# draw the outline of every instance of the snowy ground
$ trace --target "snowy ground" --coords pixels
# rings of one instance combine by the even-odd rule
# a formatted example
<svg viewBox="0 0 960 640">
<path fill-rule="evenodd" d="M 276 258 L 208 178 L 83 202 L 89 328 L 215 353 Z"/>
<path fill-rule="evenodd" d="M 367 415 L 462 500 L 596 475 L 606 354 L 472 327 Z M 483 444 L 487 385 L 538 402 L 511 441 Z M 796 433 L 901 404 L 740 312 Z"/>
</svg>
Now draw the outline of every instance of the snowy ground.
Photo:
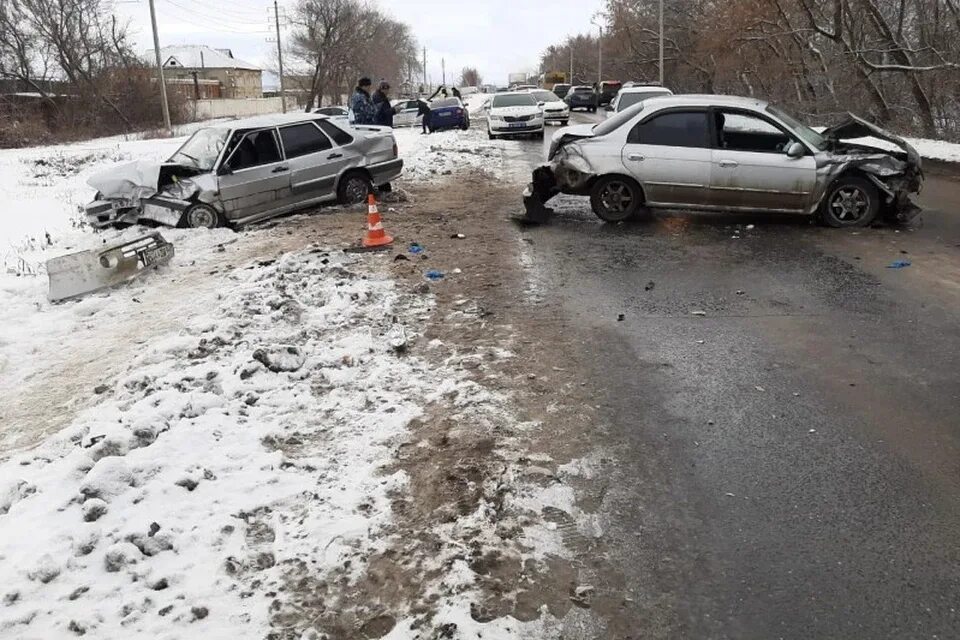
<svg viewBox="0 0 960 640">
<path fill-rule="evenodd" d="M 317 637 L 289 594 L 303 577 L 339 584 L 346 594 L 365 568 L 365 560 L 393 543 L 391 502 L 407 490 L 405 473 L 385 470 L 409 435 L 408 424 L 429 408 L 450 405 L 449 414 L 478 426 L 510 423 L 508 402 L 467 379 L 464 370 L 398 353 L 391 345 L 403 325 L 411 342 L 430 313 L 431 297 L 401 291 L 387 273 L 388 256 L 355 256 L 282 233 L 282 227 L 263 226 L 242 232 L 162 230 L 178 251 L 170 265 L 129 285 L 61 305 L 47 303 L 43 262 L 50 257 L 142 231 L 96 233 L 78 224 L 77 207 L 93 195 L 84 178 L 114 161 L 167 156 L 181 140 L 109 140 L 60 147 L 0 153 L 0 194 L 7 200 L 0 292 L 0 637 L 261 638 L 289 619 L 283 637 Z M 490 506 L 482 502 L 475 513 L 434 532 L 449 544 L 426 564 L 422 588 L 431 595 L 434 625 L 456 637 L 538 638 L 553 621 L 548 614 L 529 624 L 505 618 L 479 624 L 471 616 L 469 595 L 475 581 L 462 553 L 465 534 L 478 549 L 496 539 Z M 486 171 L 496 176 L 509 169 L 502 148 L 452 132 L 428 136 L 411 129 L 397 134 L 410 177 L 418 181 L 442 180 L 452 173 Z M 527 518 L 517 552 L 534 559 L 563 550 L 559 534 Z M 545 502 L 574 511 L 568 496 L 541 496 L 539 488 L 515 484 L 510 508 L 535 514 Z M 422 618 L 413 612 L 373 624 L 394 640 L 423 637 Z"/>
</svg>

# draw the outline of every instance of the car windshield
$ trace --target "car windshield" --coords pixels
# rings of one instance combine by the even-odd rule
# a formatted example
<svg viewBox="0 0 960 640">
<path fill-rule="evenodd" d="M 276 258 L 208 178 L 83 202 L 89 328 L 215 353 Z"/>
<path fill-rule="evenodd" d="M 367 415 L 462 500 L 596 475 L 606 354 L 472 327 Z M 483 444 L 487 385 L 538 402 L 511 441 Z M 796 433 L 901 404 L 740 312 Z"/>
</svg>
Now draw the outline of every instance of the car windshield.
<svg viewBox="0 0 960 640">
<path fill-rule="evenodd" d="M 671 95 L 669 91 L 665 90 L 659 91 L 650 91 L 631 93 L 620 93 L 617 110 L 621 111 L 646 99 L 658 96 Z"/>
<path fill-rule="evenodd" d="M 221 151 L 225 145 L 229 131 L 225 129 L 215 128 L 205 128 L 197 131 L 170 157 L 170 162 L 192 166 L 204 171 L 212 171 Z"/>
<path fill-rule="evenodd" d="M 821 151 L 827 148 L 827 141 L 821 134 L 804 124 L 800 122 L 784 111 L 771 105 L 767 105 L 766 111 L 780 119 L 798 136 L 808 144 Z"/>
<path fill-rule="evenodd" d="M 537 104 L 533 95 L 529 94 L 510 94 L 495 96 L 492 103 L 492 108 L 523 106 L 534 106 Z"/>
<path fill-rule="evenodd" d="M 448 98 L 437 101 L 432 103 L 432 107 L 434 108 L 459 106 L 459 100 L 455 98 Z"/>
<path fill-rule="evenodd" d="M 530 93 L 533 95 L 537 101 L 542 102 L 557 102 L 561 100 L 556 96 L 553 92 L 549 91 L 534 91 Z"/>
<path fill-rule="evenodd" d="M 598 136 L 612 132 L 631 119 L 642 110 L 644 106 L 644 102 L 640 102 L 631 106 L 624 110 L 618 112 L 604 121 L 598 124 L 593 127 L 594 134 Z"/>
</svg>

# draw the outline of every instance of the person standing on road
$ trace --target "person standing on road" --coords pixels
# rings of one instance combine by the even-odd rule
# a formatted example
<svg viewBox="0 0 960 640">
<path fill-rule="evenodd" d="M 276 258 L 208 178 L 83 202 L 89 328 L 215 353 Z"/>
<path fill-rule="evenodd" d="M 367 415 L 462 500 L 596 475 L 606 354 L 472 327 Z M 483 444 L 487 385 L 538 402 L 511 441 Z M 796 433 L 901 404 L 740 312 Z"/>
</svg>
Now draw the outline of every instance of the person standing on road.
<svg viewBox="0 0 960 640">
<path fill-rule="evenodd" d="M 358 84 L 350 100 L 349 106 L 350 120 L 352 124 L 374 124 L 376 111 L 370 97 L 369 91 L 373 81 L 366 77 L 359 78 Z"/>
<path fill-rule="evenodd" d="M 431 119 L 430 121 L 431 112 L 430 105 L 425 101 L 421 99 L 417 99 L 418 111 L 418 116 L 422 116 L 422 134 L 426 134 L 429 133 Z"/>
<path fill-rule="evenodd" d="M 453 98 L 454 97 L 460 99 L 462 98 L 461 93 L 455 86 L 452 89 Z"/>
<path fill-rule="evenodd" d="M 390 87 L 389 83 L 385 81 L 381 81 L 378 89 L 374 95 L 372 101 L 375 110 L 374 119 L 374 124 L 384 126 L 393 127 L 393 122 L 394 110 L 390 102 L 388 94 Z"/>
</svg>

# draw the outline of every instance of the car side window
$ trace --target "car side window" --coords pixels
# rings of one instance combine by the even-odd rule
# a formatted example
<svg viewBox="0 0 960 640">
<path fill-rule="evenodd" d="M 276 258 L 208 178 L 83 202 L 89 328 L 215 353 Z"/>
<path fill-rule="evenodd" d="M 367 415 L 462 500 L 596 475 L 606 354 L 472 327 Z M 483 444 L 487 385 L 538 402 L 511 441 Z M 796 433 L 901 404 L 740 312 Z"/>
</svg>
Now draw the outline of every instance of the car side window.
<svg viewBox="0 0 960 640">
<path fill-rule="evenodd" d="M 328 121 L 319 121 L 318 126 L 339 146 L 343 146 L 353 142 L 353 137 L 342 129 L 333 124 Z"/>
<path fill-rule="evenodd" d="M 294 158 L 309 154 L 331 149 L 333 145 L 327 136 L 312 123 L 303 123 L 279 128 L 287 158 Z"/>
<path fill-rule="evenodd" d="M 225 164 L 230 170 L 235 171 L 281 161 L 281 155 L 273 128 L 260 131 L 256 131 L 245 134 L 236 146 L 228 160 Z"/>
<path fill-rule="evenodd" d="M 720 110 L 715 112 L 715 122 L 718 138 L 718 144 L 720 148 L 729 150 L 740 151 L 770 153 L 783 153 L 792 141 L 791 137 L 766 119 L 741 112 Z"/>
<path fill-rule="evenodd" d="M 627 143 L 682 147 L 711 148 L 710 131 L 707 113 L 703 111 L 678 111 L 658 115 L 636 125 L 628 135 Z"/>
</svg>

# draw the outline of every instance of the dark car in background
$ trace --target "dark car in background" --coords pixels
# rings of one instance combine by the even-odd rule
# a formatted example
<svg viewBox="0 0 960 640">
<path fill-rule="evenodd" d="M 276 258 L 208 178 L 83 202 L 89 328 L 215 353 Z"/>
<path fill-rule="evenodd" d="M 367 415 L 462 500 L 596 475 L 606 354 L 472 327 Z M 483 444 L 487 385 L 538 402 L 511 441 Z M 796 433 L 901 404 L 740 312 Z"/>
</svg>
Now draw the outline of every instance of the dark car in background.
<svg viewBox="0 0 960 640">
<path fill-rule="evenodd" d="M 623 85 L 620 81 L 609 80 L 605 81 L 602 81 L 599 86 L 599 93 L 598 102 L 599 106 L 604 106 L 611 103 L 614 98 L 616 97 Z"/>
<path fill-rule="evenodd" d="M 430 125 L 431 132 L 447 129 L 458 128 L 462 130 L 467 130 L 470 125 L 469 114 L 459 98 L 446 98 L 431 102 Z"/>
<path fill-rule="evenodd" d="M 567 94 L 564 99 L 571 111 L 578 109 L 583 109 L 592 112 L 596 112 L 598 105 L 598 96 L 591 86 L 585 85 L 580 85 L 572 88 Z"/>
<path fill-rule="evenodd" d="M 572 85 L 564 83 L 558 83 L 553 86 L 552 90 L 555 95 L 562 99 L 564 99 L 571 89 Z"/>
</svg>

